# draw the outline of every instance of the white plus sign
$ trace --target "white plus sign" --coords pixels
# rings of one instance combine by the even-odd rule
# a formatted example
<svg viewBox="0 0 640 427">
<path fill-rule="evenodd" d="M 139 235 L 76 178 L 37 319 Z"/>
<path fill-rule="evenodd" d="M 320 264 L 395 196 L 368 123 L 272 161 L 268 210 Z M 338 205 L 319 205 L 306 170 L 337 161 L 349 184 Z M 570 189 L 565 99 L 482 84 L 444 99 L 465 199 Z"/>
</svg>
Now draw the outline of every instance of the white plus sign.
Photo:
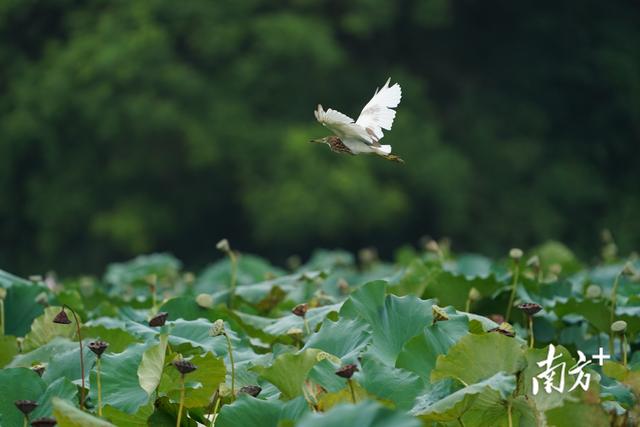
<svg viewBox="0 0 640 427">
<path fill-rule="evenodd" d="M 603 353 L 603 348 L 601 347 L 599 348 L 599 352 L 597 355 L 593 355 L 592 358 L 598 360 L 598 362 L 599 366 L 603 366 L 603 363 L 605 359 L 610 359 L 611 357 L 612 356 Z"/>
</svg>

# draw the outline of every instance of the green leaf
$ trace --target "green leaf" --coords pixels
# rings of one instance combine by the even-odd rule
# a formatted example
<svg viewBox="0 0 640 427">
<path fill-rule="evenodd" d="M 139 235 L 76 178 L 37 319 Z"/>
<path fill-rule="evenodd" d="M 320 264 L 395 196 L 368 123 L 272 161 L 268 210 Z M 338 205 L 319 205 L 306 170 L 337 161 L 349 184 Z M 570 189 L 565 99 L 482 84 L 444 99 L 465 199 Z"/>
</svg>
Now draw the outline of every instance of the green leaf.
<svg viewBox="0 0 640 427">
<path fill-rule="evenodd" d="M 244 394 L 239 397 L 235 402 L 223 406 L 215 422 L 216 427 L 245 427 L 249 426 L 272 427 L 277 427 L 288 421 L 295 422 L 308 410 L 308 405 L 304 398 L 300 397 L 284 402 L 280 400 L 263 400 L 254 398 Z"/>
<path fill-rule="evenodd" d="M 447 321 L 437 322 L 424 328 L 423 334 L 418 335 L 409 340 L 404 346 L 396 361 L 396 367 L 406 369 L 419 375 L 426 383 L 430 383 L 430 378 L 431 372 L 436 364 L 437 356 L 446 354 L 451 346 L 468 334 L 469 322 L 467 316 L 453 316 Z"/>
<path fill-rule="evenodd" d="M 297 353 L 286 353 L 277 357 L 271 366 L 266 367 L 262 366 L 256 366 L 251 369 L 259 374 L 261 377 L 275 385 L 281 391 L 283 398 L 290 399 L 302 395 L 302 386 L 309 372 L 318 361 L 318 355 L 321 350 L 313 349 L 307 349 Z"/>
<path fill-rule="evenodd" d="M 396 408 L 405 410 L 411 408 L 416 398 L 424 388 L 423 381 L 414 373 L 401 369 L 395 368 L 385 365 L 371 357 L 365 357 L 361 366 L 361 371 L 355 374 L 354 378 L 369 394 L 386 401 L 394 403 Z"/>
<path fill-rule="evenodd" d="M 103 410 L 104 417 L 119 427 L 147 427 L 149 418 L 154 411 L 154 406 L 150 403 L 144 406 L 141 406 L 135 414 L 129 414 L 109 405 L 105 406 Z"/>
<path fill-rule="evenodd" d="M 555 313 L 560 317 L 570 314 L 576 314 L 581 316 L 588 322 L 600 331 L 607 333 L 609 332 L 610 324 L 610 310 L 605 300 L 579 300 L 572 298 L 564 302 L 558 302 L 554 308 Z"/>
<path fill-rule="evenodd" d="M 208 405 L 212 396 L 217 389 L 219 385 L 225 381 L 226 371 L 224 360 L 220 357 L 215 357 L 212 353 L 208 352 L 202 355 L 198 355 L 189 360 L 198 368 L 185 376 L 185 385 L 186 391 L 185 395 L 184 406 L 188 408 L 199 407 L 203 407 Z M 159 391 L 168 395 L 173 401 L 178 402 L 181 388 L 180 373 L 171 365 L 166 367 L 159 387 Z"/>
<path fill-rule="evenodd" d="M 101 362 L 101 375 L 102 397 L 103 405 L 110 405 L 124 412 L 131 414 L 136 413 L 141 406 L 145 405 L 148 401 L 149 397 L 146 391 L 140 386 L 137 372 L 145 350 L 149 347 L 150 344 L 134 344 L 122 353 L 112 354 L 103 354 Z M 92 387 L 90 393 L 92 401 L 97 401 L 97 389 Z M 91 372 L 91 383 L 96 384 L 95 370 Z"/>
<path fill-rule="evenodd" d="M 149 396 L 154 392 L 160 383 L 165 363 L 165 358 L 168 340 L 168 335 L 161 335 L 159 344 L 153 346 L 147 349 L 143 354 L 141 362 L 137 372 L 141 388 L 145 390 Z"/>
<path fill-rule="evenodd" d="M 591 404 L 579 402 L 572 402 L 566 401 L 561 407 L 549 410 L 545 413 L 548 425 L 552 425 L 555 427 L 574 427 L 578 426 L 601 427 L 608 427 L 611 425 L 609 415 L 605 413 L 601 405 L 597 404 Z"/>
<path fill-rule="evenodd" d="M 421 427 L 421 422 L 417 419 L 405 413 L 391 410 L 374 401 L 365 401 L 355 405 L 351 404 L 341 404 L 334 407 L 329 411 L 325 413 L 309 413 L 300 420 L 296 427 L 352 427 L 356 426 L 361 427 Z"/>
<path fill-rule="evenodd" d="M 470 334 L 463 337 L 449 349 L 448 354 L 437 356 L 436 367 L 432 370 L 431 377 L 432 381 L 450 377 L 462 381 L 466 386 L 491 377 L 500 371 L 509 374 L 513 374 L 523 369 L 526 365 L 526 361 L 521 343 L 514 339 L 498 333 L 488 333 L 481 335 Z"/>
<path fill-rule="evenodd" d="M 52 321 L 61 310 L 61 307 L 56 307 L 52 306 L 45 309 L 44 314 L 36 318 L 32 323 L 30 332 L 26 335 L 23 344 L 23 351 L 27 352 L 46 344 L 53 339 L 57 337 L 63 337 L 71 339 L 76 336 L 76 322 L 74 317 L 69 310 L 66 310 L 71 323 L 69 324 L 57 324 Z"/>
<path fill-rule="evenodd" d="M 7 335 L 0 335 L 0 368 L 1 368 L 10 363 L 13 359 L 18 353 L 17 339 L 13 336 Z"/>
<path fill-rule="evenodd" d="M 118 328 L 108 328 L 103 325 L 94 325 L 88 326 L 84 325 L 81 329 L 83 336 L 83 340 L 89 342 L 92 340 L 103 340 L 109 344 L 107 351 L 111 353 L 118 353 L 123 351 L 130 345 L 137 342 L 136 338 L 125 330 Z"/>
<path fill-rule="evenodd" d="M 59 398 L 53 398 L 53 413 L 59 427 L 117 427 L 106 421 L 91 415 L 75 407 L 70 403 Z"/>
<path fill-rule="evenodd" d="M 45 287 L 28 282 L 24 283 L 15 284 L 7 289 L 7 294 L 4 303 L 4 307 L 5 334 L 17 336 L 25 336 L 29 331 L 33 321 L 45 311 L 43 305 L 36 302 L 36 297 L 40 294 L 48 291 Z"/>
<path fill-rule="evenodd" d="M 33 370 L 26 368 L 11 368 L 0 370 L 0 420 L 3 426 L 21 426 L 23 422 L 23 416 L 13 403 L 17 400 L 31 400 L 38 401 L 45 391 L 46 387 L 44 382 Z"/>
<path fill-rule="evenodd" d="M 78 387 L 68 379 L 63 377 L 58 378 L 49 385 L 43 395 L 38 400 L 38 407 L 30 414 L 30 418 L 34 419 L 42 417 L 48 417 L 52 416 L 53 410 L 53 398 L 57 397 L 72 402 L 77 403 Z"/>
<path fill-rule="evenodd" d="M 494 406 L 498 403 L 500 399 L 504 399 L 515 390 L 516 384 L 515 376 L 506 374 L 502 372 L 498 372 L 497 374 L 478 383 L 467 386 L 439 400 L 434 401 L 430 398 L 433 396 L 429 393 L 419 398 L 410 413 L 421 418 L 426 421 L 448 422 L 457 420 L 463 417 L 475 404 L 486 408 Z M 504 415 L 508 411 L 504 407 Z"/>
<path fill-rule="evenodd" d="M 381 281 L 367 283 L 355 292 L 351 296 L 344 304 L 340 312 L 341 316 L 352 319 L 357 318 L 363 319 L 372 328 L 372 348 L 378 358 L 387 365 L 394 366 L 397 357 L 405 343 L 414 336 L 422 332 L 423 328 L 432 321 L 431 309 L 432 301 L 423 301 L 414 296 L 398 297 L 394 295 L 385 295 L 386 283 Z"/>
<path fill-rule="evenodd" d="M 327 321 L 323 323 L 321 328 L 318 332 L 311 335 L 303 348 L 315 348 L 326 352 L 340 358 L 346 363 L 352 363 L 360 354 L 369 342 L 371 338 L 370 327 L 361 319 L 352 319 L 340 318 L 337 322 Z"/>
</svg>

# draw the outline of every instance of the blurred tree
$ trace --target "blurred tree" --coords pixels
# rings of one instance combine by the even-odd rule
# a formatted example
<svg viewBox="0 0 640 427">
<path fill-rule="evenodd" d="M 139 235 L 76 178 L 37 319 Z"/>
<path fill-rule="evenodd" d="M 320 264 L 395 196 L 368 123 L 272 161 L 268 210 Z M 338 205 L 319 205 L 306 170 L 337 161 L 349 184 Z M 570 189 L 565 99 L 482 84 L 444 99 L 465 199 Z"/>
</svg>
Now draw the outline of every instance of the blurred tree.
<svg viewBox="0 0 640 427">
<path fill-rule="evenodd" d="M 640 10 L 635 2 L 599 3 L 594 1 L 541 4 L 441 0 L 355 1 L 191 0 L 187 2 L 104 0 L 30 2 L 6 0 L 0 4 L 0 258 L 0 265 L 23 274 L 53 267 L 65 273 L 99 269 L 106 261 L 152 250 L 168 250 L 195 264 L 212 257 L 214 242 L 226 235 L 238 246 L 276 259 L 317 246 L 377 246 L 386 251 L 404 242 L 415 242 L 425 233 L 452 236 L 457 247 L 496 253 L 514 245 L 529 245 L 554 236 L 594 255 L 598 229 L 610 226 L 623 250 L 639 246 L 640 170 L 635 164 L 640 154 Z M 305 142 L 324 133 L 311 114 L 318 101 L 356 116 L 366 98 L 390 75 L 402 84 L 404 96 L 394 128 L 386 137 L 408 161 L 404 168 L 371 158 L 340 157 Z"/>
</svg>

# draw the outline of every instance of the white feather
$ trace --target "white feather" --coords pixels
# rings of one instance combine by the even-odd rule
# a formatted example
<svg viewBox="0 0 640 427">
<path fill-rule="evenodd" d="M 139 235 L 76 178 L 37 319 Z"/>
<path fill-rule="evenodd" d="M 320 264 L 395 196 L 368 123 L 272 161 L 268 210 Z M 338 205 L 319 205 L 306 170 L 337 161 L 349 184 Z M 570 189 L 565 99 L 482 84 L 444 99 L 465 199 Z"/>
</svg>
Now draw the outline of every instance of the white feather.
<svg viewBox="0 0 640 427">
<path fill-rule="evenodd" d="M 393 109 L 399 105 L 401 98 L 401 87 L 397 83 L 389 87 L 390 79 L 388 79 L 384 86 L 378 92 L 378 89 L 370 101 L 365 106 L 355 123 L 367 130 L 375 136 L 376 142 L 383 137 L 383 133 L 382 129 L 389 130 L 391 129 L 396 113 Z"/>
</svg>

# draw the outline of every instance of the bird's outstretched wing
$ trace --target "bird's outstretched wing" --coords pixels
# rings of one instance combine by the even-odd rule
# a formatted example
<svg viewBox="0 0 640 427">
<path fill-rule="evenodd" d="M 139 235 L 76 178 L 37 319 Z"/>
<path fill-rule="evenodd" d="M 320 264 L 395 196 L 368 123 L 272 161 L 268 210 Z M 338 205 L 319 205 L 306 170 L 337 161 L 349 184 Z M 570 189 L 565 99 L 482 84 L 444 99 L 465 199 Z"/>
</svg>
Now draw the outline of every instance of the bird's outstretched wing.
<svg viewBox="0 0 640 427">
<path fill-rule="evenodd" d="M 353 119 L 338 111 L 331 109 L 325 111 L 320 104 L 314 112 L 316 119 L 336 135 L 344 139 L 349 138 L 358 138 L 369 144 L 373 144 L 374 142 L 371 135 L 367 134 L 366 130 L 355 123 Z"/>
<path fill-rule="evenodd" d="M 373 137 L 376 142 L 383 137 L 383 133 L 382 129 L 389 130 L 391 129 L 396 113 L 393 109 L 399 105 L 401 98 L 401 88 L 397 83 L 389 87 L 390 77 L 381 89 L 377 90 L 372 98 L 365 106 L 355 123 L 363 128 Z"/>
</svg>

